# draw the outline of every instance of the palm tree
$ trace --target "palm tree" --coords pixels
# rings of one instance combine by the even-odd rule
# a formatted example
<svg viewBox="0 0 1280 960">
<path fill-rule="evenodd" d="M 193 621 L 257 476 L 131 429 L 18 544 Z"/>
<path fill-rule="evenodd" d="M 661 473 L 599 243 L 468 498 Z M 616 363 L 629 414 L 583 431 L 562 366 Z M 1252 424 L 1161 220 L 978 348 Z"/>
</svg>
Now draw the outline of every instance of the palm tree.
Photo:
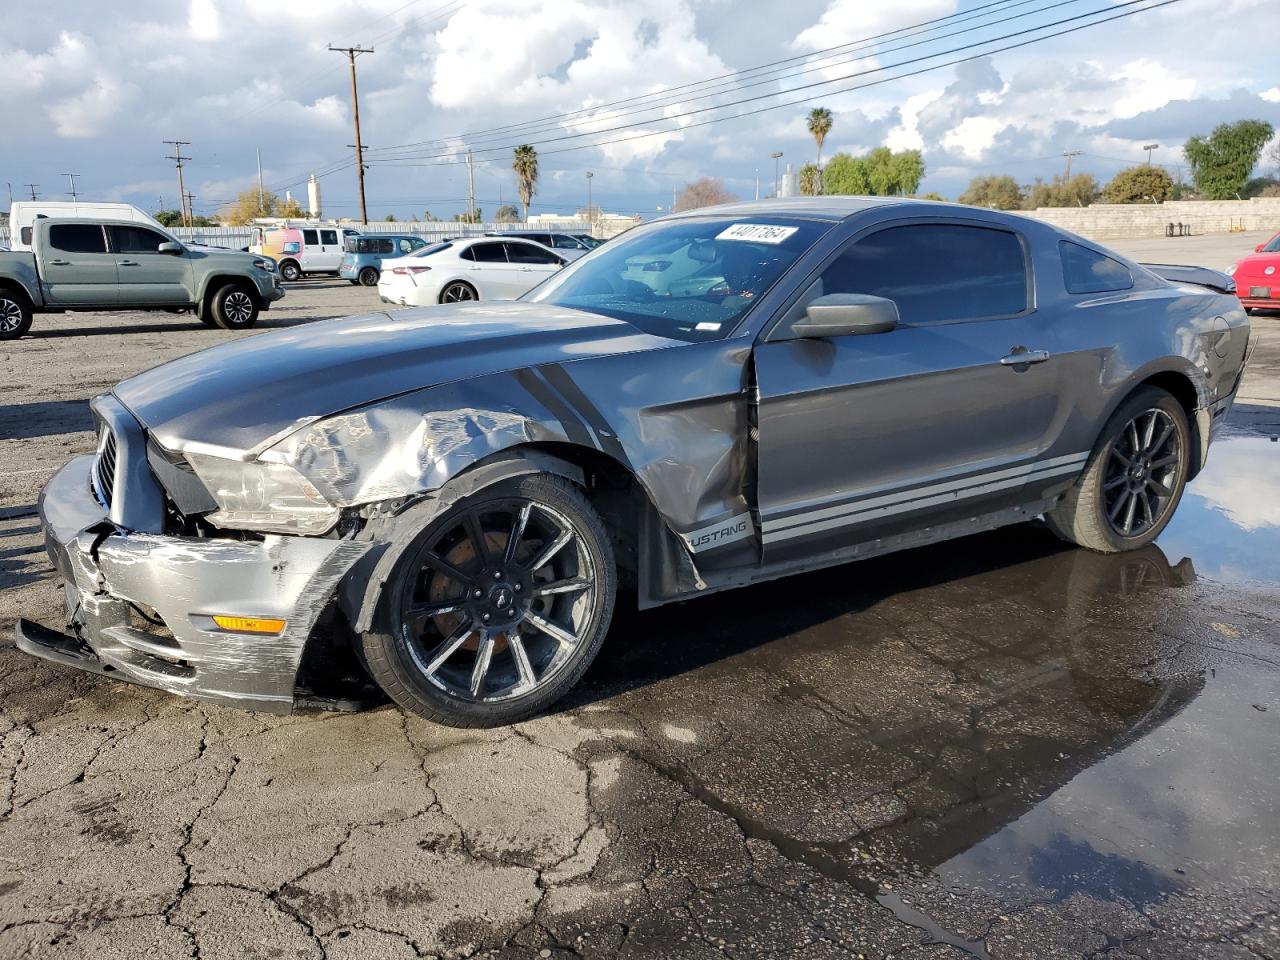
<svg viewBox="0 0 1280 960">
<path fill-rule="evenodd" d="M 538 177 L 538 160 L 535 148 L 531 145 L 525 144 L 515 148 L 513 158 L 513 169 L 516 173 L 518 178 L 518 193 L 524 208 L 524 219 L 528 221 L 529 207 L 533 197 Z"/>
<path fill-rule="evenodd" d="M 830 109 L 819 107 L 811 110 L 808 116 L 807 123 L 808 130 L 814 138 L 817 146 L 817 192 L 821 193 L 821 164 L 822 148 L 826 137 L 833 125 L 833 119 Z"/>
</svg>

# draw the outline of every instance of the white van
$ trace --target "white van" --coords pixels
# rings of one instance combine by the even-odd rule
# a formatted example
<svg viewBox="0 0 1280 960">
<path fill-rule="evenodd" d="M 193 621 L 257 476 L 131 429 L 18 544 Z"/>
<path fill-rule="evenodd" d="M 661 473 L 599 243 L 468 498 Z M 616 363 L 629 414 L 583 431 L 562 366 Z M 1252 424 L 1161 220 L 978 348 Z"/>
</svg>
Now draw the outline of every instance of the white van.
<svg viewBox="0 0 1280 960">
<path fill-rule="evenodd" d="M 9 224 L 10 237 L 9 244 L 13 251 L 31 251 L 31 226 L 38 218 L 78 218 L 132 221 L 145 224 L 168 234 L 167 230 L 152 217 L 131 204 L 114 202 L 57 201 L 15 201 L 11 204 Z"/>
<path fill-rule="evenodd" d="M 293 281 L 304 275 L 325 273 L 337 275 L 343 258 L 346 238 L 360 235 L 356 228 L 312 222 L 286 223 L 277 227 L 258 226 L 254 228 L 254 237 L 248 251 L 256 254 L 270 257 L 277 261 L 283 279 Z"/>
</svg>

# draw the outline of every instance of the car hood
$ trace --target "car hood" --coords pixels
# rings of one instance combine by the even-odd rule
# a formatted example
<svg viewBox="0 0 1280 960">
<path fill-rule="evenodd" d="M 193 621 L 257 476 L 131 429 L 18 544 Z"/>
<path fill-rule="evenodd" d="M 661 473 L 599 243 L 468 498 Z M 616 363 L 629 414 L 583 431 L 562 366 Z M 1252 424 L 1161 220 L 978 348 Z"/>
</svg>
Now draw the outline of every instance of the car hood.
<svg viewBox="0 0 1280 960">
<path fill-rule="evenodd" d="M 113 391 L 162 447 L 178 452 L 193 446 L 224 448 L 230 454 L 255 454 L 308 422 L 403 393 L 439 384 L 532 365 L 679 345 L 680 341 L 645 334 L 626 322 L 576 310 L 522 302 L 487 302 L 426 307 L 325 321 L 246 338 L 186 356 L 123 381 Z"/>
<path fill-rule="evenodd" d="M 1271 266 L 1276 268 L 1275 276 L 1280 279 L 1280 253 L 1274 252 L 1256 252 L 1240 259 L 1236 266 L 1236 275 L 1262 276 L 1266 267 Z"/>
</svg>

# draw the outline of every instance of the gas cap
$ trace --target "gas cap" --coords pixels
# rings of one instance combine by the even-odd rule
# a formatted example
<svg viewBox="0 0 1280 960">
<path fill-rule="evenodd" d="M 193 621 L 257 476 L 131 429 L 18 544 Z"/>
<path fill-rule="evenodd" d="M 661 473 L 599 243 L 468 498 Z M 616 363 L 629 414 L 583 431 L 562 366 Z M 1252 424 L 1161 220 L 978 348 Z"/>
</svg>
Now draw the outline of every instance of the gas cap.
<svg viewBox="0 0 1280 960">
<path fill-rule="evenodd" d="M 1227 349 L 1231 339 L 1231 327 L 1222 316 L 1214 317 L 1212 336 L 1213 351 L 1220 358 L 1225 358 L 1227 354 Z"/>
</svg>

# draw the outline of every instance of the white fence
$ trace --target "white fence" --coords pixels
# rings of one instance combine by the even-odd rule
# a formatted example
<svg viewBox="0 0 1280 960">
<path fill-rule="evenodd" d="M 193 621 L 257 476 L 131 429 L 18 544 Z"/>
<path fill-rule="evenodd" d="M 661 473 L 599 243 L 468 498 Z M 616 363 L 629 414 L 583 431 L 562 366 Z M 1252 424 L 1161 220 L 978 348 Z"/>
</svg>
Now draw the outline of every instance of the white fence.
<svg viewBox="0 0 1280 960">
<path fill-rule="evenodd" d="M 522 223 L 491 223 L 473 224 L 443 221 L 431 222 L 375 222 L 363 226 L 355 225 L 363 234 L 387 233 L 416 235 L 431 241 L 514 231 L 532 231 L 558 233 L 592 233 L 592 225 L 588 220 L 559 222 L 554 226 L 527 226 Z M 193 228 L 175 227 L 170 230 L 180 240 L 239 250 L 252 243 L 252 227 L 201 227 Z M 0 246 L 9 246 L 9 235 L 7 226 L 0 226 Z"/>
</svg>

